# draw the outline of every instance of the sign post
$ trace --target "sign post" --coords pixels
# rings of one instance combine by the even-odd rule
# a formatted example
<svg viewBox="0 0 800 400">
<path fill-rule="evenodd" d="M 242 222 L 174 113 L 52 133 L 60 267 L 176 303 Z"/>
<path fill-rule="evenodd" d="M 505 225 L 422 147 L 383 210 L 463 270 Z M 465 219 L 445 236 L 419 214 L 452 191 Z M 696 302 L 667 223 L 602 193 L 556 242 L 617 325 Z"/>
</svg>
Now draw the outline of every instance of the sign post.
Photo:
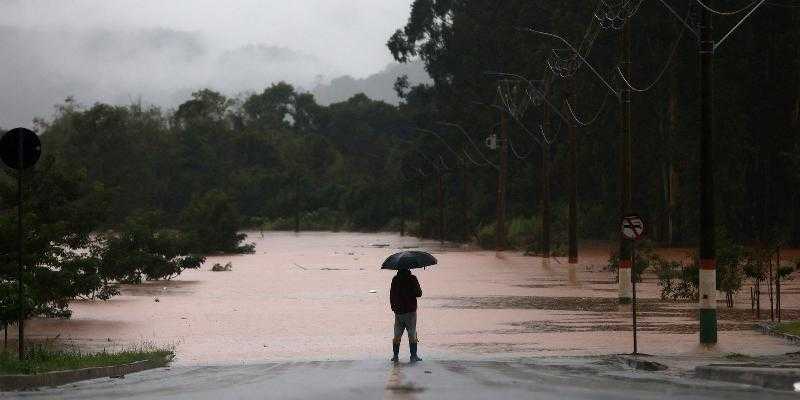
<svg viewBox="0 0 800 400">
<path fill-rule="evenodd" d="M 633 355 L 638 355 L 637 326 L 637 296 L 636 283 L 635 242 L 643 238 L 646 232 L 644 219 L 637 214 L 628 214 L 622 217 L 621 225 L 622 235 L 625 240 L 631 241 L 630 262 L 631 267 L 632 303 L 632 321 L 633 343 Z"/>
<path fill-rule="evenodd" d="M 15 128 L 5 133 L 0 140 L 0 159 L 9 167 L 18 171 L 18 191 L 17 195 L 18 201 L 18 267 L 17 274 L 18 296 L 18 356 L 20 360 L 24 360 L 24 325 L 25 315 L 23 278 L 24 274 L 23 257 L 24 246 L 23 225 L 23 197 L 22 193 L 23 177 L 23 170 L 36 164 L 41 154 L 41 143 L 36 133 L 24 128 Z"/>
</svg>

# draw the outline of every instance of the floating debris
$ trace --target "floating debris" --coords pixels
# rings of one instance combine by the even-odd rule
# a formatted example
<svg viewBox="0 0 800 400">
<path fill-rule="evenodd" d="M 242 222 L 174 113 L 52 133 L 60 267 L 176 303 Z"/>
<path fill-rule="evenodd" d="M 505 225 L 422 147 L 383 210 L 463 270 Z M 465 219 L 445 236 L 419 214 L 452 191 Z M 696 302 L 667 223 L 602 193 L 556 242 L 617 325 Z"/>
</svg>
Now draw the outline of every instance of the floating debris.
<svg viewBox="0 0 800 400">
<path fill-rule="evenodd" d="M 211 271 L 216 272 L 223 272 L 232 271 L 232 264 L 233 263 L 229 262 L 224 265 L 224 266 L 218 263 L 216 263 L 212 266 Z"/>
</svg>

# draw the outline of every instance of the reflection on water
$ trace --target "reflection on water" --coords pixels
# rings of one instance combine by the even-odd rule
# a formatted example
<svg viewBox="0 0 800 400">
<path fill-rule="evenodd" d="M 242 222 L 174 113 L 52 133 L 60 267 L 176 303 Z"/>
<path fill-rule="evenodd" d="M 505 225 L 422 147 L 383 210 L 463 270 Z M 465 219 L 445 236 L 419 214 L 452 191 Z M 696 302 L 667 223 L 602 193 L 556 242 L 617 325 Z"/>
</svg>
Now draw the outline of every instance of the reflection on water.
<svg viewBox="0 0 800 400">
<path fill-rule="evenodd" d="M 55 338 L 96 349 L 146 341 L 177 346 L 178 364 L 228 364 L 279 360 L 388 359 L 391 353 L 392 316 L 388 303 L 388 288 L 393 272 L 378 270 L 383 259 L 399 249 L 420 248 L 434 252 L 441 265 L 417 272 L 424 292 L 418 319 L 421 357 L 477 358 L 532 355 L 568 355 L 630 352 L 630 311 L 617 305 L 615 273 L 604 270 L 608 256 L 606 248 L 582 248 L 581 263 L 573 269 L 562 259 L 544 260 L 511 252 L 476 251 L 457 245 L 417 240 L 390 234 L 314 233 L 265 233 L 262 238 L 257 232 L 249 236 L 257 244 L 255 255 L 210 256 L 201 270 L 187 271 L 177 279 L 123 287 L 122 295 L 107 302 L 75 301 L 73 320 L 32 320 L 28 329 L 33 338 Z M 649 277 L 640 285 L 640 351 L 648 353 L 694 353 L 698 351 L 694 304 L 662 303 L 654 277 Z M 785 353 L 793 349 L 779 340 L 750 330 L 750 309 L 720 309 L 721 328 L 719 352 L 729 350 L 739 353 Z M 211 264 L 232 262 L 232 272 L 211 272 Z M 782 300 L 787 308 L 797 308 L 795 295 Z M 790 291 L 799 289 L 793 280 L 783 287 Z M 784 313 L 800 317 L 795 309 Z M 736 304 L 750 305 L 741 298 Z"/>
</svg>

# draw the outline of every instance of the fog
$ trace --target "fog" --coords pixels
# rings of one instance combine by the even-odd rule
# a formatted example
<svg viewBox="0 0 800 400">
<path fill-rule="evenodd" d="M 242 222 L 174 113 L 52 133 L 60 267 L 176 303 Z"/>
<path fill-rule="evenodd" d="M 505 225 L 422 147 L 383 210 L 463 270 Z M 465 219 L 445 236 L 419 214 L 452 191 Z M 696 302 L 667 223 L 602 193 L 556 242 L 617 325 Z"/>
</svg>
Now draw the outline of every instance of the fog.
<svg viewBox="0 0 800 400">
<path fill-rule="evenodd" d="M 294 2 L 254 0 L 173 0 L 167 1 L 137 0 L 92 1 L 88 0 L 0 0 L 0 56 L 3 60 L 0 78 L 0 127 L 27 126 L 33 117 L 51 117 L 55 105 L 72 95 L 79 104 L 90 105 L 97 101 L 121 104 L 137 101 L 172 107 L 188 98 L 192 91 L 207 87 L 232 95 L 260 90 L 271 83 L 283 80 L 308 90 L 323 87 L 333 79 L 345 76 L 362 79 L 384 70 L 392 60 L 385 44 L 391 33 L 406 23 L 411 0 L 307 0 Z"/>
</svg>

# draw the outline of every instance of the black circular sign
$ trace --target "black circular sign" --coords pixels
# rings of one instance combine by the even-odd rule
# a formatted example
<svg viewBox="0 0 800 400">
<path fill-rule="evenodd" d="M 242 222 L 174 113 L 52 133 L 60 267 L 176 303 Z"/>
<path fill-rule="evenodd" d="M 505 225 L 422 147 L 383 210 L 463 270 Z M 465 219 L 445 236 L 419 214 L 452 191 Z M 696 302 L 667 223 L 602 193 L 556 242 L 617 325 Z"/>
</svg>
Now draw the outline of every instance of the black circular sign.
<svg viewBox="0 0 800 400">
<path fill-rule="evenodd" d="M 31 130 L 24 128 L 15 128 L 5 133 L 0 140 L 0 158 L 9 167 L 17 170 L 32 167 L 39 160 L 41 153 L 41 142 L 37 135 Z"/>
</svg>

